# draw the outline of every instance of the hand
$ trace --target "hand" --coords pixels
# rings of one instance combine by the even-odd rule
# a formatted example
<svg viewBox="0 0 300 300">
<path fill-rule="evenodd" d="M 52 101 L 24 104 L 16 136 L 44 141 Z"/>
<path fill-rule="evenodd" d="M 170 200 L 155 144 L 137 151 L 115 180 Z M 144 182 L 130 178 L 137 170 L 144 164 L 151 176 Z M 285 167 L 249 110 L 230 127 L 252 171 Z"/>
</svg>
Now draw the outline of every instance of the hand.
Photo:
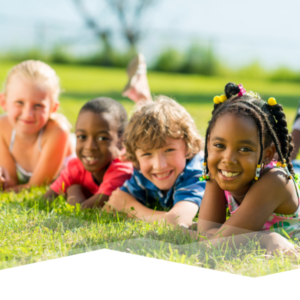
<svg viewBox="0 0 300 300">
<path fill-rule="evenodd" d="M 8 171 L 5 168 L 1 167 L 0 168 L 0 190 L 4 190 L 7 186 L 7 182 L 11 179 L 10 178 Z"/>
<path fill-rule="evenodd" d="M 273 232 L 264 237 L 262 237 L 266 239 L 265 244 L 265 246 L 267 250 L 267 254 L 270 255 L 274 255 L 278 256 L 282 254 L 293 256 L 295 255 L 298 256 L 298 249 L 296 249 L 295 245 L 290 242 L 285 238 L 278 234 L 278 233 Z"/>
</svg>

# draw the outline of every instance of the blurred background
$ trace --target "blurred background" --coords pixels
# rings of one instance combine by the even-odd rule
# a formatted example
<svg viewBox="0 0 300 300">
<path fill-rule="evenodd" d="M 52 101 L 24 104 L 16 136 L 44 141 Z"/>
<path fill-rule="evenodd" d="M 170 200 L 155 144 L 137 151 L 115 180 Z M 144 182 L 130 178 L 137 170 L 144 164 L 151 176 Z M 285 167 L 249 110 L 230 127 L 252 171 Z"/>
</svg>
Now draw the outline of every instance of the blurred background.
<svg viewBox="0 0 300 300">
<path fill-rule="evenodd" d="M 109 96 L 121 101 L 129 112 L 133 106 L 131 102 L 121 97 L 121 92 L 127 81 L 125 67 L 137 51 L 145 54 L 149 69 L 149 83 L 153 94 L 165 94 L 184 104 L 194 117 L 202 135 L 212 108 L 212 97 L 222 92 L 227 81 L 242 82 L 247 89 L 260 93 L 264 97 L 275 96 L 286 108 L 289 124 L 294 118 L 300 93 L 300 38 L 297 34 L 299 25 L 298 14 L 300 3 L 295 0 L 280 1 L 260 0 L 245 1 L 229 0 L 109 0 L 29 0 L 23 1 L 19 0 L 1 1 L 0 20 L 0 83 L 3 82 L 9 69 L 18 62 L 28 59 L 38 59 L 49 63 L 57 72 L 60 77 L 64 91 L 61 97 L 61 109 L 74 125 L 79 108 L 86 101 L 97 96 Z"/>
</svg>

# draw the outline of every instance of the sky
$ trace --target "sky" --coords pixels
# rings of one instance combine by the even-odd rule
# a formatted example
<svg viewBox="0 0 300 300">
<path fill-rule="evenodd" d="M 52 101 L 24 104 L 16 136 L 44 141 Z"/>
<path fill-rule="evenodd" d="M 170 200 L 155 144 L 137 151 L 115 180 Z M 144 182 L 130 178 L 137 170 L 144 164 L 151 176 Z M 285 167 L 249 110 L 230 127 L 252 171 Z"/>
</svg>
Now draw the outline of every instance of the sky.
<svg viewBox="0 0 300 300">
<path fill-rule="evenodd" d="M 299 53 L 300 43 L 298 14 L 300 10 L 300 1 L 294 0 L 279 1 L 275 0 L 246 0 L 157 0 L 156 4 L 147 13 L 139 26 L 146 29 L 146 33 L 138 48 L 150 60 L 164 48 L 173 47 L 182 50 L 195 43 L 212 46 L 216 54 L 229 66 L 239 66 L 246 65 L 254 61 L 258 61 L 264 66 L 271 70 L 284 65 L 296 70 L 300 70 L 300 57 Z M 0 48 L 18 50 L 38 45 L 41 49 L 46 49 L 62 44 L 72 46 L 76 53 L 87 53 L 96 47 L 93 33 L 87 29 L 72 0 L 12 0 L 8 1 L 0 0 Z M 95 16 L 100 24 L 114 31 L 119 30 L 118 21 L 106 5 L 104 0 L 83 0 L 90 13 Z M 115 35 L 115 44 L 122 49 L 126 46 L 119 36 Z"/>
</svg>

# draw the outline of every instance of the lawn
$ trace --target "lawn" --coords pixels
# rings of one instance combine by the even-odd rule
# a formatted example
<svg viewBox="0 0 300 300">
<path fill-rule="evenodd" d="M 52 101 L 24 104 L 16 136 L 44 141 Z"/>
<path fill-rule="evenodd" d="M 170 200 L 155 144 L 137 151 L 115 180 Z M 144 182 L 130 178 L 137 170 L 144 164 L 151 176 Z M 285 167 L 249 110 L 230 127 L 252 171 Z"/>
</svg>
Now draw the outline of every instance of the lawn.
<svg viewBox="0 0 300 300">
<path fill-rule="evenodd" d="M 165 226 L 127 219 L 121 214 L 100 213 L 96 210 L 90 210 L 82 211 L 67 204 L 61 196 L 51 206 L 40 200 L 45 188 L 35 188 L 18 194 L 6 193 L 1 195 L 0 208 L 0 269 L 8 268 L 21 265 L 103 248 L 112 249 L 187 264 L 255 277 L 299 268 L 299 258 L 277 257 L 272 257 L 266 260 L 265 251 L 260 248 L 258 242 L 251 242 L 246 246 L 233 250 L 226 248 L 220 249 L 216 248 L 206 251 L 198 244 L 192 243 L 192 239 L 181 232 Z M 200 133 L 204 135 L 207 122 L 210 117 L 212 106 L 212 97 L 217 94 L 221 94 L 225 84 L 229 81 L 243 82 L 244 86 L 267 97 L 274 96 L 284 105 L 287 116 L 289 127 L 292 123 L 300 94 L 300 85 L 281 82 L 264 82 L 256 80 L 241 80 L 237 78 L 219 78 L 190 75 L 167 74 L 150 72 L 149 81 L 153 95 L 165 94 L 174 98 L 182 104 L 191 114 L 195 121 Z M 119 100 L 125 107 L 129 114 L 134 108 L 133 103 L 121 97 L 121 91 L 127 80 L 125 70 L 88 67 L 54 65 L 61 80 L 63 91 L 60 99 L 61 103 L 60 111 L 65 114 L 74 126 L 78 112 L 85 101 L 98 96 L 108 96 Z M 4 81 L 7 72 L 14 63 L 8 62 L 0 62 L 0 84 Z"/>
</svg>

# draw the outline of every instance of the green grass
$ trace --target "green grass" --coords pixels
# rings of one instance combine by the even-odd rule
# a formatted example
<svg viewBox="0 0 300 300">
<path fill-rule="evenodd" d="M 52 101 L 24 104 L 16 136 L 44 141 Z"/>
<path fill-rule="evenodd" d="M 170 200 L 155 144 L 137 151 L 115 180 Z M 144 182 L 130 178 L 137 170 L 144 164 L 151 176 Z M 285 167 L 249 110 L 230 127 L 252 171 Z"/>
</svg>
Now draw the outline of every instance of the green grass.
<svg viewBox="0 0 300 300">
<path fill-rule="evenodd" d="M 284 257 L 273 257 L 266 260 L 265 251 L 260 248 L 258 242 L 251 242 L 245 247 L 240 247 L 236 250 L 214 248 L 206 252 L 199 244 L 192 243 L 191 238 L 180 231 L 165 226 L 127 219 L 121 214 L 113 214 L 103 213 L 99 216 L 99 210 L 88 210 L 83 212 L 67 204 L 63 197 L 59 197 L 54 204 L 49 205 L 40 200 L 45 188 L 37 188 L 17 194 L 10 193 L 1 195 L 0 208 L 0 269 L 2 269 L 104 248 L 112 249 L 180 263 L 255 277 L 299 268 L 299 259 Z M 134 109 L 134 104 L 120 96 L 127 79 L 124 70 L 74 66 L 53 65 L 61 79 L 62 86 L 64 91 L 60 97 L 61 105 L 60 111 L 65 114 L 74 126 L 78 112 L 84 102 L 94 97 L 101 96 L 108 96 L 120 101 L 129 113 Z M 214 77 L 168 74 L 149 72 L 149 82 L 153 94 L 165 94 L 174 98 L 185 106 L 195 120 L 199 132 L 203 135 L 213 107 L 212 98 L 217 94 L 221 94 L 226 82 L 231 81 L 239 82 L 239 78 Z M 300 86 L 292 83 L 275 83 L 259 80 L 243 80 L 243 85 L 266 96 L 274 96 L 284 105 L 289 126 L 291 126 L 300 93 Z M 7 72 L 14 64 L 10 62 L 0 62 L 0 84 L 4 81 Z"/>
<path fill-rule="evenodd" d="M 61 196 L 51 205 L 41 200 L 41 196 L 45 189 L 41 188 L 36 188 L 29 191 L 24 191 L 18 195 L 11 193 L 2 194 L 0 205 L 0 269 L 8 268 L 22 265 L 100 249 L 108 249 L 126 252 L 169 261 L 254 277 L 266 275 L 290 270 L 298 269 L 300 262 L 299 258 L 281 257 L 273 257 L 266 259 L 265 250 L 259 248 L 259 242 L 251 242 L 246 246 L 234 250 L 224 247 L 223 249 L 213 248 L 208 251 L 198 243 L 193 243 L 191 237 L 178 230 L 174 230 L 167 226 L 126 219 L 122 213 L 114 215 L 110 213 L 102 212 L 100 217 L 98 210 L 92 210 L 80 211 L 79 207 L 75 208 L 67 204 Z"/>
</svg>

